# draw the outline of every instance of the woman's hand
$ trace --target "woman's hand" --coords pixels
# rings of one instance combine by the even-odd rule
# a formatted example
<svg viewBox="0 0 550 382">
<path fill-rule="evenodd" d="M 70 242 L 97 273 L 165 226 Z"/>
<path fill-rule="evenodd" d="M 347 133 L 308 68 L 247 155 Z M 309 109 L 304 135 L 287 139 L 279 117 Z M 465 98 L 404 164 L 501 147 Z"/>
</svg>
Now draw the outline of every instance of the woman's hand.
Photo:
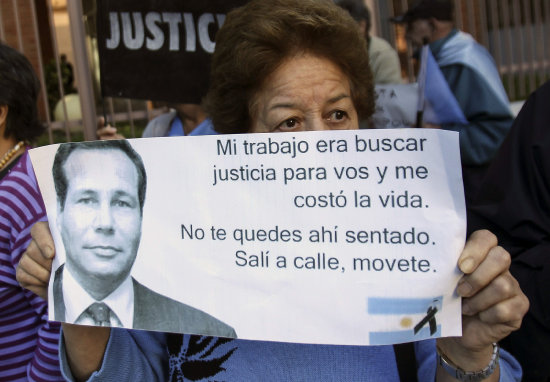
<svg viewBox="0 0 550 382">
<path fill-rule="evenodd" d="M 462 337 L 441 338 L 437 340 L 437 345 L 442 353 L 446 355 L 455 365 L 466 371 L 480 371 L 489 364 L 492 353 L 492 343 L 497 342 L 505 337 L 513 331 L 519 329 L 523 317 L 528 310 L 529 304 L 528 300 L 521 290 L 518 283 L 509 271 L 511 260 L 509 253 L 497 244 L 496 236 L 485 230 L 474 232 L 468 240 L 458 262 L 459 268 L 465 274 L 458 283 L 457 292 L 462 297 L 463 331 Z"/>
<path fill-rule="evenodd" d="M 16 272 L 16 278 L 21 286 L 33 292 L 44 299 L 47 299 L 47 294 L 52 265 L 52 261 L 55 255 L 55 249 L 53 239 L 47 222 L 36 222 L 31 229 L 31 234 L 32 240 L 20 259 Z"/>
</svg>

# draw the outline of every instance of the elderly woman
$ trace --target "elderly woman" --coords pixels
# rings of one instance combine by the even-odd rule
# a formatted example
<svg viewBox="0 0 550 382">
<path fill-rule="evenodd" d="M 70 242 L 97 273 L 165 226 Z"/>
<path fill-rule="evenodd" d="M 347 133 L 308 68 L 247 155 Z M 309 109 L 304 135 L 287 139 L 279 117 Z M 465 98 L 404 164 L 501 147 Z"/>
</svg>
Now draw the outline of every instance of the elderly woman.
<svg viewBox="0 0 550 382">
<path fill-rule="evenodd" d="M 205 104 L 217 130 L 222 133 L 273 132 L 342 129 L 358 129 L 358 120 L 369 116 L 373 109 L 372 76 L 364 69 L 369 66 L 365 43 L 349 15 L 329 1 L 315 0 L 255 0 L 230 13 L 218 35 L 212 66 L 211 87 Z M 109 380 L 191 380 L 270 381 L 291 380 L 396 381 L 400 379 L 394 348 L 390 346 L 372 347 L 312 345 L 239 340 L 185 335 L 172 335 L 106 328 L 82 327 L 63 324 L 64 340 L 61 350 L 64 373 L 76 379 Z M 469 380 L 506 381 L 519 379 L 519 366 L 506 352 L 502 352 L 499 363 L 497 341 L 519 326 L 529 303 L 508 271 L 509 255 L 496 245 L 496 239 L 489 232 L 477 232 L 472 235 L 459 259 L 459 266 L 466 274 L 460 282 L 457 290 L 464 298 L 463 336 L 459 338 L 443 338 L 436 341 L 423 341 L 414 345 L 420 381 L 455 380 L 449 373 L 458 368 L 473 374 L 461 377 Z M 34 227 L 32 242 L 20 269 L 19 279 L 32 290 L 44 295 L 54 254 L 52 238 L 42 224 Z"/>
<path fill-rule="evenodd" d="M 46 381 L 62 380 L 56 351 L 59 334 L 59 324 L 47 322 L 47 302 L 22 287 L 16 282 L 16 267 L 30 240 L 30 226 L 46 216 L 27 151 L 29 143 L 43 133 L 44 127 L 38 122 L 37 105 L 37 98 L 39 91 L 39 83 L 29 61 L 20 53 L 6 45 L 0 43 L 0 334 L 0 381 L 23 381 L 40 379 Z"/>
</svg>

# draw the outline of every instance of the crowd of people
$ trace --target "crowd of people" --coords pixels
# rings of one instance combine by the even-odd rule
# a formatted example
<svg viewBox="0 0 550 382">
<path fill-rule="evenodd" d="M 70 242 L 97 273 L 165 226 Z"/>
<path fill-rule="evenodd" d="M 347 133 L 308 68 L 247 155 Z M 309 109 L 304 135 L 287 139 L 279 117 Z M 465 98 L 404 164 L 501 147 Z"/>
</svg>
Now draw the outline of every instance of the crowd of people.
<svg viewBox="0 0 550 382">
<path fill-rule="evenodd" d="M 455 28 L 452 0 L 420 0 L 393 21 L 405 25 L 408 39 L 415 49 L 428 44 L 468 123 L 422 126 L 458 131 L 468 208 L 469 237 L 456 265 L 464 274 L 456 286 L 462 301 L 462 336 L 415 342 L 408 350 L 415 361 L 404 368 L 402 349 L 390 346 L 334 346 L 239 340 L 232 329 L 204 312 L 192 313 L 227 329 L 225 337 L 155 332 L 117 328 L 117 311 L 105 316 L 105 300 L 118 286 L 136 284 L 128 275 L 133 259 L 106 292 L 92 293 L 70 323 L 48 322 L 47 294 L 55 248 L 27 149 L 44 128 L 38 121 L 36 103 L 40 85 L 28 60 L 14 49 L 0 43 L 0 167 L 0 381 L 106 380 L 197 380 L 240 380 L 453 381 L 550 381 L 550 366 L 544 361 L 550 353 L 550 314 L 548 260 L 550 217 L 550 163 L 547 158 L 550 141 L 545 131 L 550 116 L 545 106 L 550 95 L 550 84 L 546 84 L 529 98 L 515 122 L 494 62 L 487 51 L 467 34 Z M 401 83 L 398 56 L 388 43 L 370 34 L 370 13 L 362 0 L 253 0 L 229 13 L 218 33 L 211 68 L 210 87 L 202 105 L 172 104 L 174 110 L 151 121 L 143 137 L 358 129 L 361 121 L 368 121 L 374 110 L 374 83 Z M 70 165 L 92 153 L 98 158 L 97 171 L 106 173 L 110 160 L 97 144 L 86 147 L 73 145 L 60 155 L 58 177 L 65 180 L 64 193 L 72 192 L 71 186 L 85 175 Z M 126 193 L 137 217 L 142 209 L 139 159 L 122 143 L 118 152 L 106 145 L 109 155 L 123 155 L 131 175 L 125 180 Z M 64 280 L 82 289 L 85 297 L 89 287 L 79 284 L 79 264 L 68 256 Z M 81 222 L 70 217 L 70 205 L 59 192 L 61 213 L 67 216 L 66 231 L 76 231 Z M 97 133 L 101 139 L 123 139 L 112 126 L 101 126 Z M 192 352 L 208 348 L 208 357 L 199 362 Z M 96 229 L 98 236 L 117 229 L 115 222 L 107 229 Z M 135 259 L 132 242 L 127 243 L 130 258 Z"/>
</svg>

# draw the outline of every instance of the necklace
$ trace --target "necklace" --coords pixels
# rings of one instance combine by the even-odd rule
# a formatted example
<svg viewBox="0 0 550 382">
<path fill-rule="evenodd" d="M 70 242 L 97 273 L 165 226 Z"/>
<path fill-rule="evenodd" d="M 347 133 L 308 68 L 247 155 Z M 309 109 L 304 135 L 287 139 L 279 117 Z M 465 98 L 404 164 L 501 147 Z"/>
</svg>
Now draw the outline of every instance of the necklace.
<svg viewBox="0 0 550 382">
<path fill-rule="evenodd" d="M 20 149 L 25 143 L 24 141 L 19 141 L 18 143 L 9 150 L 4 155 L 0 161 L 0 169 L 2 169 L 12 158 Z"/>
</svg>

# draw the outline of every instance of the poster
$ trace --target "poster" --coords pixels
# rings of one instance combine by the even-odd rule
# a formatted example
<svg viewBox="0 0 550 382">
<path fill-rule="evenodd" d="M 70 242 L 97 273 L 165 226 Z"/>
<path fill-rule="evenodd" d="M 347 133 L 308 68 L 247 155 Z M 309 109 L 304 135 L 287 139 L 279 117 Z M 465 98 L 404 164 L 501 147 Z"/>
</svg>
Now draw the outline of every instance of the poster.
<svg viewBox="0 0 550 382">
<path fill-rule="evenodd" d="M 224 23 L 227 12 L 234 8 L 245 4 L 247 0 L 212 0 L 205 2 L 165 0 L 97 0 L 97 36 L 100 61 L 102 95 L 106 96 L 199 104 L 206 94 L 210 69 L 210 59 L 215 47 L 215 34 Z"/>
<path fill-rule="evenodd" d="M 371 118 L 372 118 L 373 127 L 377 129 L 400 128 L 410 128 L 416 126 L 418 95 L 418 85 L 415 83 L 411 84 L 397 84 L 375 85 L 375 111 Z"/>
<path fill-rule="evenodd" d="M 461 301 L 454 291 L 460 275 L 456 263 L 465 241 L 465 211 L 457 133 L 427 129 L 391 129 L 273 134 L 253 134 L 123 140 L 136 153 L 129 156 L 105 141 L 47 146 L 31 150 L 31 157 L 45 203 L 57 253 L 49 289 L 50 319 L 94 325 L 86 315 L 70 311 L 69 305 L 92 301 L 100 289 L 114 314 L 106 325 L 264 340 L 328 344 L 379 345 L 461 334 Z M 151 291 L 159 303 L 147 313 L 136 296 L 143 295 L 136 283 Z M 66 172 L 66 186 L 54 185 L 52 168 L 55 178 Z M 55 156 L 62 151 L 70 151 L 63 161 Z M 66 317 L 56 317 L 62 304 Z M 121 287 L 109 295 L 104 290 Z M 138 178 L 146 176 L 146 186 Z"/>
</svg>

